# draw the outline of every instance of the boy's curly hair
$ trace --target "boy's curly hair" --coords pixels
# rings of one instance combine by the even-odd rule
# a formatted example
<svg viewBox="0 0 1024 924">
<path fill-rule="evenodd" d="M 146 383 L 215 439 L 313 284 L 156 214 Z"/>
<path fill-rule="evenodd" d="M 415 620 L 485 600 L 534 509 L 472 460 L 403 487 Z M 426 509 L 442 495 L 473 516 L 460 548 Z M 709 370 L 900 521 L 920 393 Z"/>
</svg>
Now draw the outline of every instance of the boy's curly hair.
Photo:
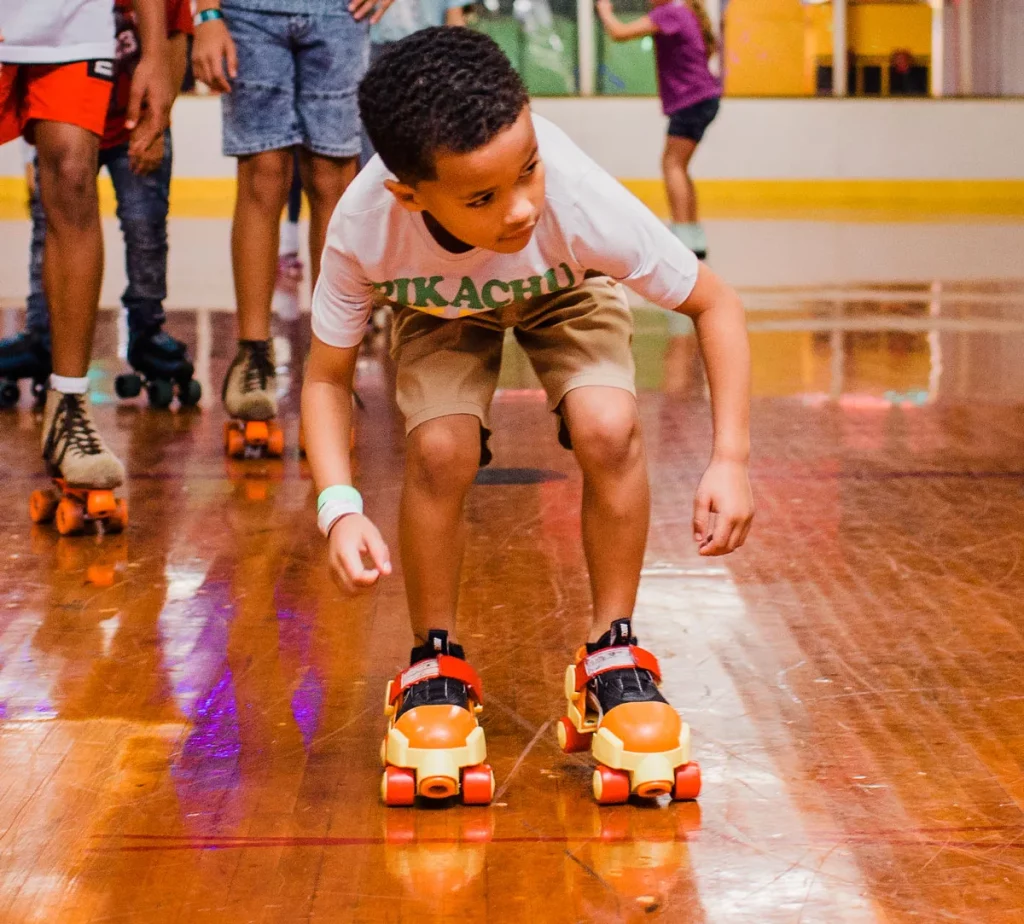
<svg viewBox="0 0 1024 924">
<path fill-rule="evenodd" d="M 358 98 L 360 114 L 368 136 L 387 168 L 403 181 L 412 183 L 436 178 L 434 155 L 440 149 L 463 154 L 480 148 L 516 121 L 530 100 L 521 79 L 497 44 L 484 34 L 460 27 L 430 27 L 386 46 L 360 83 Z"/>
</svg>

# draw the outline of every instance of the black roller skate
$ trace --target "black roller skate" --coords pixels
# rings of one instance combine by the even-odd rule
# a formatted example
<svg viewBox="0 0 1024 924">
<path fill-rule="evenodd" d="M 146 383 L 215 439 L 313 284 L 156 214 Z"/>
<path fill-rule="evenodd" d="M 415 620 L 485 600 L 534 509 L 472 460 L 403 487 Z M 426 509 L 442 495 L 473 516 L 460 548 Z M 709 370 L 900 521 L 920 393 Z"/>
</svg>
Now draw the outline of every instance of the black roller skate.
<svg viewBox="0 0 1024 924">
<path fill-rule="evenodd" d="M 7 409 L 16 406 L 20 398 L 19 379 L 32 379 L 32 393 L 38 406 L 45 402 L 48 380 L 53 368 L 49 335 L 30 330 L 0 342 L 0 408 Z"/>
<path fill-rule="evenodd" d="M 170 406 L 176 393 L 182 407 L 194 407 L 200 400 L 202 392 L 200 383 L 193 378 L 194 366 L 188 357 L 186 345 L 168 334 L 159 326 L 129 332 L 128 361 L 135 371 L 119 375 L 115 381 L 115 390 L 119 398 L 128 399 L 137 397 L 145 386 L 150 407 L 164 409 Z"/>
</svg>

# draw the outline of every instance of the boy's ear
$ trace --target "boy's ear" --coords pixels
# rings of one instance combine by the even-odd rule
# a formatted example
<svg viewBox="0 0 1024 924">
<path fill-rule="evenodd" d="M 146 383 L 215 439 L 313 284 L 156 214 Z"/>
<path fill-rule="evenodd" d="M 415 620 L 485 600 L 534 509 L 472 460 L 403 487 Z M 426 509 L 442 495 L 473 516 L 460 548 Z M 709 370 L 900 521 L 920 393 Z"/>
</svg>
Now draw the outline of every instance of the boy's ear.
<svg viewBox="0 0 1024 924">
<path fill-rule="evenodd" d="M 396 199 L 401 206 L 412 212 L 420 212 L 424 210 L 424 206 L 420 204 L 415 190 L 413 187 L 396 180 L 385 179 L 383 183 Z"/>
</svg>

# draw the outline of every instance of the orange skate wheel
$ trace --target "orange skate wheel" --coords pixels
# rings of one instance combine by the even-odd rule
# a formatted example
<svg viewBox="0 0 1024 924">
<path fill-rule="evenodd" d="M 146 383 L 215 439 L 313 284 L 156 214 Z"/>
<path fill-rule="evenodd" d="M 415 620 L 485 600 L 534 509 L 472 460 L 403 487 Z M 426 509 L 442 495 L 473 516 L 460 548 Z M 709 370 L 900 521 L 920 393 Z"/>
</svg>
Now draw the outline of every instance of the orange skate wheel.
<svg viewBox="0 0 1024 924">
<path fill-rule="evenodd" d="M 252 445 L 267 445 L 269 437 L 269 427 L 267 421 L 246 421 L 244 429 L 244 439 L 247 444 Z"/>
<path fill-rule="evenodd" d="M 225 430 L 225 450 L 228 456 L 232 458 L 238 458 L 244 455 L 246 444 L 244 434 L 238 429 L 228 424 Z"/>
<path fill-rule="evenodd" d="M 116 511 L 116 504 L 113 493 L 107 490 L 89 491 L 86 496 L 86 507 L 88 514 L 91 518 L 99 518 L 108 516 L 112 514 Z"/>
<path fill-rule="evenodd" d="M 410 806 L 415 803 L 416 785 L 415 773 L 409 769 L 390 766 L 383 771 L 381 787 L 381 799 L 387 806 Z"/>
<path fill-rule="evenodd" d="M 486 764 L 481 764 L 476 766 L 464 768 L 462 776 L 462 791 L 463 803 L 467 805 L 489 805 L 493 798 L 495 787 L 494 775 L 490 766 Z"/>
<path fill-rule="evenodd" d="M 630 794 L 630 780 L 627 772 L 610 768 L 600 764 L 595 770 L 592 779 L 593 793 L 597 802 L 602 805 L 619 804 L 627 802 Z"/>
<path fill-rule="evenodd" d="M 695 800 L 699 795 L 702 785 L 700 768 L 697 762 L 692 761 L 675 769 L 675 782 L 671 797 L 675 800 Z"/>
<path fill-rule="evenodd" d="M 86 581 L 96 586 L 105 587 L 113 586 L 116 578 L 116 568 L 112 565 L 102 565 L 98 564 L 89 566 L 86 571 Z"/>
<path fill-rule="evenodd" d="M 36 490 L 30 495 L 29 512 L 31 521 L 38 524 L 48 522 L 54 517 L 59 501 L 58 497 L 50 490 Z"/>
<path fill-rule="evenodd" d="M 56 512 L 56 526 L 59 533 L 65 536 L 83 532 L 85 524 L 85 512 L 80 503 L 70 498 L 64 498 L 59 502 Z"/>
<path fill-rule="evenodd" d="M 284 431 L 278 426 L 274 425 L 269 428 L 267 444 L 267 453 L 271 456 L 277 458 L 281 457 L 284 453 L 285 442 Z"/>
<path fill-rule="evenodd" d="M 123 499 L 118 499 L 115 504 L 115 508 L 105 522 L 107 531 L 113 533 L 120 533 L 128 526 L 128 508 L 127 501 Z"/>
<path fill-rule="evenodd" d="M 576 753 L 590 750 L 592 739 L 592 733 L 580 733 L 568 717 L 564 717 L 559 720 L 556 730 L 559 745 L 564 753 Z"/>
</svg>

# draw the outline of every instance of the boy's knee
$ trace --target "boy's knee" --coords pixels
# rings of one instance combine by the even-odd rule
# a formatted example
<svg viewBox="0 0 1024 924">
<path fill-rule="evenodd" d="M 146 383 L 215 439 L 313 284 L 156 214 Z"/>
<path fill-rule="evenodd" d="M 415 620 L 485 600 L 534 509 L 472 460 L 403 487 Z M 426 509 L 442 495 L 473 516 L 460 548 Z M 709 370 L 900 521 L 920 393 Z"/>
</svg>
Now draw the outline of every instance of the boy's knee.
<svg viewBox="0 0 1024 924">
<path fill-rule="evenodd" d="M 63 220 L 83 224 L 98 216 L 98 202 L 95 161 L 76 146 L 68 144 L 52 147 L 39 157 L 39 179 L 42 195 L 42 204 L 50 222 Z"/>
<path fill-rule="evenodd" d="M 429 421 L 413 430 L 409 437 L 407 456 L 410 476 L 436 494 L 464 490 L 472 483 L 478 469 L 480 452 L 479 439 L 479 427 L 474 418 L 474 432 L 463 422 L 455 423 L 444 419 Z"/>
<path fill-rule="evenodd" d="M 613 471 L 620 470 L 636 460 L 641 450 L 641 431 L 636 409 L 631 403 L 616 402 L 607 407 L 596 403 L 589 406 L 584 413 L 578 414 L 570 426 L 572 441 L 581 465 L 590 471 Z"/>
<path fill-rule="evenodd" d="M 277 151 L 272 151 L 252 156 L 239 163 L 239 195 L 264 208 L 278 212 L 282 209 L 292 181 L 293 161 L 290 153 Z"/>
</svg>

